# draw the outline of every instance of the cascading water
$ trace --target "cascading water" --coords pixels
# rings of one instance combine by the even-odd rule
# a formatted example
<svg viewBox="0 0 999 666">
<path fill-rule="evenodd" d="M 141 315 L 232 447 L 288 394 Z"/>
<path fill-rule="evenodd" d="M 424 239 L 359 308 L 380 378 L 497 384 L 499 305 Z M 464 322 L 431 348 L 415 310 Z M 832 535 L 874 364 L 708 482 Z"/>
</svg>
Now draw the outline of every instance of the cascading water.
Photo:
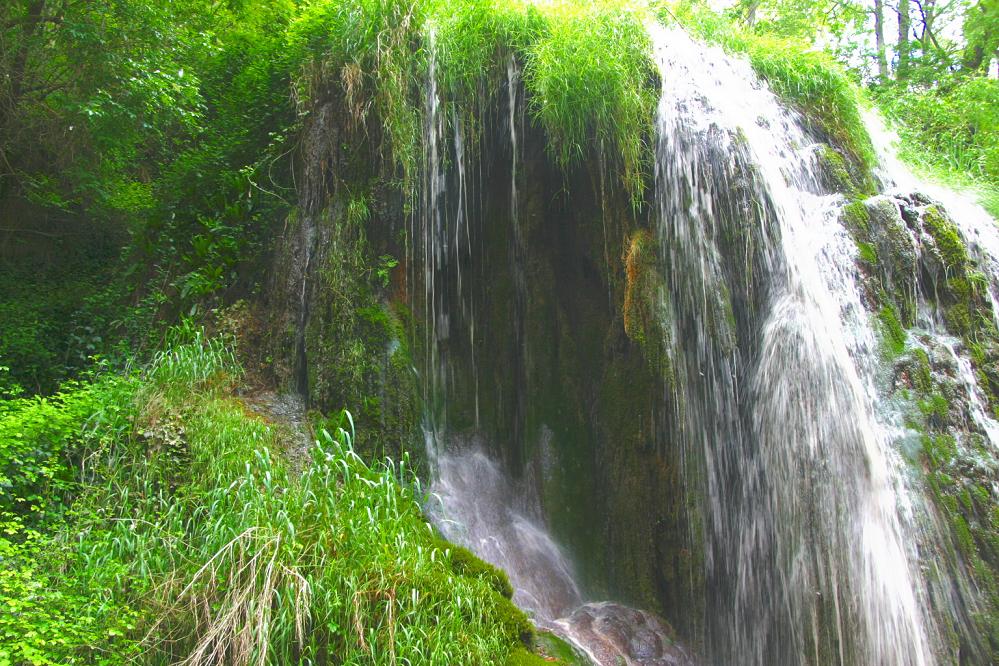
<svg viewBox="0 0 999 666">
<path fill-rule="evenodd" d="M 662 85 L 655 126 L 655 204 L 652 215 L 664 277 L 657 300 L 675 379 L 663 403 L 675 407 L 665 437 L 681 447 L 687 495 L 698 500 L 693 538 L 703 540 L 705 562 L 705 658 L 716 664 L 933 664 L 947 640 L 933 611 L 941 594 L 973 609 L 974 587 L 960 575 L 943 592 L 921 572 L 921 549 L 940 549 L 940 529 L 903 449 L 911 434 L 901 405 L 884 400 L 891 373 L 858 264 L 859 248 L 843 221 L 844 197 L 827 191 L 818 157 L 820 149 L 800 117 L 784 108 L 746 64 L 673 29 L 649 27 Z M 529 468 L 517 481 L 506 472 L 523 448 L 526 390 L 513 395 L 511 441 L 500 443 L 480 428 L 475 317 L 484 275 L 476 260 L 484 206 L 470 203 L 463 118 L 438 90 L 434 33 L 431 29 L 424 123 L 424 163 L 421 201 L 412 219 L 409 265 L 422 292 L 413 299 L 423 311 L 427 450 L 433 477 L 428 511 L 444 535 L 507 571 L 515 590 L 514 599 L 540 626 L 563 635 L 596 664 L 689 663 L 690 654 L 672 642 L 670 629 L 653 615 L 611 602 L 588 603 L 571 561 L 546 529 L 547 517 Z M 509 250 L 505 255 L 512 287 L 513 385 L 523 387 L 527 354 L 528 252 L 520 203 L 524 140 L 521 71 L 512 56 L 507 65 L 505 113 L 499 114 L 510 152 Z M 998 428 L 986 409 L 974 372 L 955 339 L 935 331 L 939 322 L 913 276 L 898 276 L 918 301 L 925 346 L 960 378 L 973 426 L 995 444 Z M 932 194 L 960 213 L 963 233 L 980 266 L 991 272 L 989 298 L 999 301 L 999 232 L 966 202 L 941 191 Z M 474 426 L 452 430 L 446 412 L 455 391 L 474 391 Z M 471 380 L 461 378 L 458 351 L 471 363 Z"/>
<path fill-rule="evenodd" d="M 663 258 L 670 272 L 669 289 L 684 417 L 678 434 L 693 465 L 701 460 L 707 476 L 702 511 L 706 524 L 709 656 L 719 664 L 828 663 L 923 664 L 932 662 L 933 633 L 925 614 L 915 548 L 898 478 L 890 424 L 878 419 L 873 372 L 878 366 L 874 331 L 861 303 L 855 268 L 856 249 L 837 219 L 840 197 L 822 195 L 812 144 L 798 122 L 755 77 L 748 65 L 695 42 L 680 31 L 654 27 L 650 30 L 663 83 L 657 123 L 656 190 Z"/>
<path fill-rule="evenodd" d="M 578 651 L 599 666 L 625 664 L 691 664 L 691 657 L 685 648 L 674 643 L 672 629 L 649 613 L 611 602 L 585 603 L 569 559 L 545 529 L 540 503 L 529 484 L 511 482 L 499 461 L 488 455 L 482 439 L 459 436 L 449 431 L 446 406 L 454 372 L 446 353 L 460 334 L 470 350 L 475 348 L 475 297 L 463 287 L 462 275 L 471 252 L 472 219 L 469 214 L 462 127 L 458 112 L 448 114 L 437 87 L 435 37 L 432 28 L 429 35 L 429 65 L 424 127 L 424 169 L 421 206 L 413 221 L 415 265 L 422 267 L 422 300 L 428 325 L 424 341 L 428 370 L 423 389 L 428 412 L 424 427 L 433 480 L 427 511 L 447 539 L 471 548 L 478 556 L 506 570 L 514 590 L 514 601 L 530 614 L 536 624 L 566 638 Z M 527 292 L 525 272 L 526 246 L 518 215 L 518 127 L 521 121 L 520 68 L 512 56 L 507 67 L 507 125 L 511 154 L 510 214 L 512 219 L 511 260 L 515 299 L 513 311 L 516 346 L 520 354 L 527 353 L 524 326 Z M 514 414 L 524 414 L 527 396 L 520 392 Z M 514 426 L 511 447 L 524 436 Z M 457 196 L 449 196 L 448 183 L 457 184 Z M 448 126 L 454 131 L 450 147 L 445 140 Z M 476 394 L 475 421 L 478 425 L 478 398 Z"/>
</svg>

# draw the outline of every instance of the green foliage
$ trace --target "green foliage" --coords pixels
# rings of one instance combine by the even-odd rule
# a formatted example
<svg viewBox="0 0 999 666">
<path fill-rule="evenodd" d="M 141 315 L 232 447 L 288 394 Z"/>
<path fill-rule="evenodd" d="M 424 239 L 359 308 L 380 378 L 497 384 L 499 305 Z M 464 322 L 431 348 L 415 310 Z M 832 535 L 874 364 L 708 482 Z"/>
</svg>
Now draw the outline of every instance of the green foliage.
<svg viewBox="0 0 999 666">
<path fill-rule="evenodd" d="M 45 394 L 54 391 L 62 381 L 75 375 L 89 366 L 95 356 L 117 356 L 116 347 L 121 339 L 136 334 L 133 342 L 138 343 L 138 331 L 115 323 L 127 318 L 134 324 L 140 323 L 142 308 L 132 308 L 123 302 L 123 280 L 110 271 L 117 257 L 114 249 L 92 235 L 80 233 L 58 240 L 54 251 L 23 239 L 10 244 L 19 251 L 0 268 L 0 364 L 9 368 L 9 380 L 31 393 Z M 5 379 L 0 378 L 0 393 L 4 390 Z"/>
<path fill-rule="evenodd" d="M 537 41 L 527 47 L 525 79 L 533 113 L 545 128 L 558 161 L 565 165 L 591 154 L 612 150 L 608 154 L 621 156 L 623 171 L 622 180 L 633 193 L 641 193 L 644 136 L 652 116 L 653 96 L 647 84 L 653 72 L 649 56 L 651 49 L 645 27 L 646 13 L 622 3 L 599 2 L 590 4 L 568 3 L 541 5 L 546 25 Z"/>
<path fill-rule="evenodd" d="M 82 205 L 94 213 L 117 218 L 145 210 L 149 204 L 147 184 L 135 167 L 141 156 L 170 150 L 176 137 L 198 130 L 204 108 L 199 92 L 199 80 L 187 64 L 206 48 L 208 36 L 203 32 L 209 9 L 206 2 L 156 3 L 134 0 L 106 3 L 72 2 L 68 0 L 13 0 L 0 9 L 0 28 L 5 46 L 0 57 L 3 92 L 0 99 L 0 198 L 21 197 L 43 208 L 67 210 Z"/>
<path fill-rule="evenodd" d="M 0 402 L 0 512 L 38 518 L 57 512 L 75 486 L 74 463 L 78 462 L 83 446 L 95 446 L 103 440 L 119 433 L 128 414 L 127 400 L 134 388 L 130 380 L 106 376 L 87 383 L 69 383 L 53 396 L 22 398 Z"/>
<path fill-rule="evenodd" d="M 157 390 L 168 391 L 175 388 L 185 392 L 198 388 L 215 389 L 220 386 L 228 386 L 231 381 L 238 378 L 240 372 L 233 349 L 221 338 L 206 338 L 204 330 L 185 320 L 182 324 L 169 330 L 166 336 L 166 347 L 155 354 L 145 377 L 149 385 Z"/>
<path fill-rule="evenodd" d="M 116 606 L 103 599 L 101 591 L 82 588 L 65 579 L 58 570 L 65 560 L 61 545 L 39 532 L 24 526 L 22 522 L 9 516 L 0 519 L 0 606 L 5 610 L 0 615 L 0 664 L 9 665 L 29 664 L 36 666 L 79 664 L 118 664 L 141 655 L 137 641 L 125 637 L 135 628 L 136 614 L 129 608 Z"/>
<path fill-rule="evenodd" d="M 231 350 L 188 325 L 168 333 L 169 344 L 137 381 L 107 378 L 48 399 L 21 400 L 4 405 L 2 427 L 25 435 L 16 441 L 59 442 L 54 448 L 86 463 L 82 468 L 44 456 L 59 472 L 51 475 L 35 463 L 5 467 L 5 487 L 30 488 L 59 477 L 77 482 L 65 529 L 51 536 L 26 528 L 19 517 L 4 518 L 0 547 L 0 601 L 9 612 L 0 615 L 0 663 L 117 663 L 134 657 L 145 663 L 204 663 L 220 660 L 231 664 L 324 662 L 351 663 L 491 663 L 532 637 L 531 623 L 509 600 L 506 576 L 461 549 L 442 543 L 421 514 L 422 495 L 406 461 L 369 466 L 352 451 L 353 427 L 348 416 L 333 433 L 323 431 L 299 474 L 281 456 L 281 429 L 254 415 L 229 393 L 239 372 Z M 0 450 L 2 456 L 20 456 L 18 445 Z"/>
<path fill-rule="evenodd" d="M 948 77 L 933 87 L 908 90 L 886 88 L 877 92 L 879 106 L 891 120 L 901 140 L 901 154 L 908 161 L 944 181 L 978 190 L 980 200 L 993 215 L 999 218 L 999 80 L 979 77 Z"/>
<path fill-rule="evenodd" d="M 374 109 L 382 123 L 385 139 L 380 145 L 383 156 L 402 168 L 406 184 L 415 182 L 420 134 L 419 97 L 416 90 L 418 77 L 425 67 L 425 54 L 411 47 L 421 36 L 425 16 L 425 3 L 396 0 L 366 0 L 350 3 L 326 0 L 319 0 L 307 4 L 295 17 L 289 28 L 287 40 L 290 51 L 305 68 L 305 74 L 297 79 L 297 98 L 304 111 L 330 78 L 340 79 L 345 90 L 348 109 L 357 125 L 363 127 L 370 107 Z"/>
</svg>

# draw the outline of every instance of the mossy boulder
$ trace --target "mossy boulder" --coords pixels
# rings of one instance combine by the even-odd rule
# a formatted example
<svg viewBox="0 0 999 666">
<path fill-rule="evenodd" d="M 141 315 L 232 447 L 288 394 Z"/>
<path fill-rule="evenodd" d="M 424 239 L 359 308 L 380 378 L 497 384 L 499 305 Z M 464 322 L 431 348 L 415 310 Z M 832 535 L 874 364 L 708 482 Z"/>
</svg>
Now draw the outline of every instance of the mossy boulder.
<svg viewBox="0 0 999 666">
<path fill-rule="evenodd" d="M 819 175 L 823 185 L 831 191 L 841 193 L 852 197 L 856 197 L 873 194 L 875 190 L 874 180 L 868 168 L 862 163 L 854 158 L 845 157 L 843 153 L 828 144 L 820 144 L 816 150 L 816 157 Z"/>
</svg>

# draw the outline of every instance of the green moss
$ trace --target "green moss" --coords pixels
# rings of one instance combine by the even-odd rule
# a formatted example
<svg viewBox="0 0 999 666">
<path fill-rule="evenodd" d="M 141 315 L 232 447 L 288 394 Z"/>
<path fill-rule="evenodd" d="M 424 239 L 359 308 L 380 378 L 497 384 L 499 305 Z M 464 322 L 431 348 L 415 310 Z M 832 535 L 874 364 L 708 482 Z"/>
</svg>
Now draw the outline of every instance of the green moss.
<svg viewBox="0 0 999 666">
<path fill-rule="evenodd" d="M 878 265 L 878 256 L 874 246 L 869 243 L 857 240 L 856 242 L 859 252 L 860 260 L 873 267 Z"/>
<path fill-rule="evenodd" d="M 991 481 L 984 478 L 976 479 L 973 471 L 976 467 L 964 459 L 953 436 L 940 434 L 924 436 L 923 440 L 926 477 L 934 503 L 947 527 L 960 561 L 969 566 L 975 583 L 981 591 L 984 604 L 981 611 L 973 614 L 974 627 L 981 642 L 973 649 L 990 651 L 994 656 L 999 646 L 994 629 L 999 618 L 999 541 L 996 537 L 999 526 L 999 512 L 991 492 Z M 964 566 L 954 562 L 949 566 Z M 953 552 L 948 557 L 957 558 Z M 987 450 L 978 454 L 990 454 Z"/>
<path fill-rule="evenodd" d="M 863 237 L 870 233 L 870 216 L 864 201 L 856 198 L 844 207 L 842 213 L 844 223 L 855 235 L 859 235 Z"/>
<path fill-rule="evenodd" d="M 931 368 L 928 355 L 924 349 L 916 347 L 912 350 L 913 364 L 911 368 L 910 375 L 912 386 L 917 396 L 926 396 L 930 394 L 933 389 L 934 385 Z"/>
<path fill-rule="evenodd" d="M 899 356 L 904 352 L 907 338 L 907 333 L 899 321 L 898 317 L 894 309 L 891 305 L 885 305 L 878 311 L 878 318 L 885 348 L 892 358 Z"/>
<path fill-rule="evenodd" d="M 822 144 L 817 151 L 817 157 L 822 171 L 831 182 L 835 190 L 851 197 L 860 197 L 875 194 L 876 188 L 873 179 L 868 170 L 859 169 L 855 166 L 852 167 L 840 152 L 828 144 Z"/>
<path fill-rule="evenodd" d="M 933 427 L 942 428 L 948 423 L 950 406 L 948 400 L 940 392 L 934 392 L 924 398 L 919 400 L 917 404 L 926 422 Z"/>
<path fill-rule="evenodd" d="M 627 336 L 640 345 L 650 366 L 655 372 L 668 380 L 672 381 L 672 362 L 666 318 L 666 309 L 663 302 L 665 295 L 661 287 L 663 283 L 658 266 L 656 241 L 647 230 L 637 230 L 627 242 L 624 259 L 625 269 L 625 295 L 622 310 L 624 329 Z"/>
<path fill-rule="evenodd" d="M 506 599 L 512 598 L 513 589 L 508 577 L 504 571 L 481 559 L 466 548 L 449 542 L 442 538 L 438 537 L 435 542 L 434 546 L 447 556 L 453 570 L 457 574 L 469 577 L 482 579 L 489 584 L 491 588 Z"/>
<path fill-rule="evenodd" d="M 512 651 L 505 662 L 505 666 L 550 666 L 553 662 L 539 655 L 533 653 L 522 647 Z"/>
<path fill-rule="evenodd" d="M 503 634 L 508 637 L 510 644 L 518 644 L 529 647 L 533 645 L 535 629 L 533 625 L 525 613 L 518 608 L 512 601 L 498 594 L 495 594 L 496 603 L 486 620 L 494 622 L 500 627 Z"/>
<path fill-rule="evenodd" d="M 923 211 L 922 220 L 924 227 L 934 240 L 937 248 L 948 270 L 963 270 L 967 265 L 969 260 L 965 246 L 954 223 L 947 219 L 936 206 L 930 205 Z"/>
<path fill-rule="evenodd" d="M 589 660 L 579 656 L 574 648 L 567 642 L 558 636 L 548 631 L 537 631 L 535 639 L 535 649 L 539 654 L 558 660 L 554 663 L 564 664 L 568 666 L 589 666 Z"/>
<path fill-rule="evenodd" d="M 945 313 L 945 319 L 949 330 L 955 334 L 962 337 L 967 336 L 974 331 L 974 320 L 972 311 L 968 303 L 956 303 L 946 308 Z"/>
<path fill-rule="evenodd" d="M 932 469 L 938 469 L 956 458 L 957 454 L 956 440 L 950 435 L 938 434 L 940 435 L 928 435 L 923 437 L 923 443 L 924 453 Z"/>
</svg>

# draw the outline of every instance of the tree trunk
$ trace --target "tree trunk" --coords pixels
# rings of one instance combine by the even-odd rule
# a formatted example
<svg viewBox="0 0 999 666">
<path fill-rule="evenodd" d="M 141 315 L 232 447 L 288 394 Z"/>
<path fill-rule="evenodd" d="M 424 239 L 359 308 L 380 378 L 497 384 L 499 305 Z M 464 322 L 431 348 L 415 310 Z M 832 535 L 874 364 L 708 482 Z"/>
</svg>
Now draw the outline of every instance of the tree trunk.
<svg viewBox="0 0 999 666">
<path fill-rule="evenodd" d="M 979 2 L 974 9 L 969 10 L 965 17 L 965 33 L 967 44 L 962 60 L 962 65 L 965 70 L 977 74 L 988 75 L 992 57 L 999 57 L 999 40 L 995 39 L 991 23 L 987 22 L 972 34 L 967 33 L 968 25 L 973 22 L 979 22 L 987 11 L 985 2 Z M 978 12 L 977 16 L 972 12 Z"/>
<path fill-rule="evenodd" d="M 899 30 L 898 33 L 896 78 L 901 82 L 909 77 L 910 49 L 909 36 L 911 28 L 911 24 L 909 0 L 899 0 L 897 9 Z"/>
<path fill-rule="evenodd" d="M 887 80 L 889 75 L 884 35 L 884 9 L 883 0 L 874 0 L 875 32 L 878 68 L 879 77 L 882 82 Z"/>
</svg>

